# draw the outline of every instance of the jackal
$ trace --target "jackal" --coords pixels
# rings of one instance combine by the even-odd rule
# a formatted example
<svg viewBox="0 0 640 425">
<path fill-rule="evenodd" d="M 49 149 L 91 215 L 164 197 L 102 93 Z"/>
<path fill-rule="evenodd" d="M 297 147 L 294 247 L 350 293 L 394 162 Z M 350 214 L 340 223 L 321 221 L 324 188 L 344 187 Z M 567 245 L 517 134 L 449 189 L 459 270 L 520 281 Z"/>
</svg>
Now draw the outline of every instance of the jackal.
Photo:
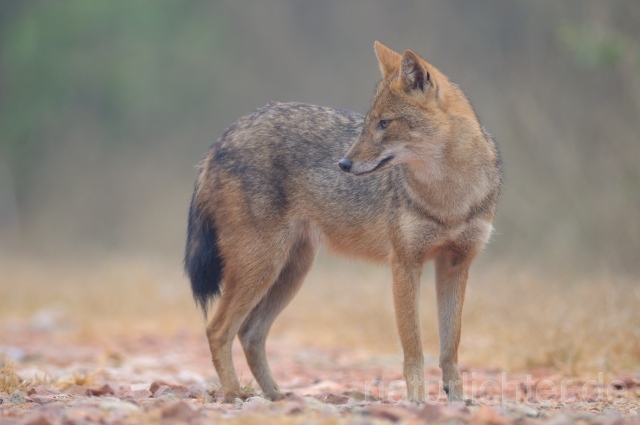
<svg viewBox="0 0 640 425">
<path fill-rule="evenodd" d="M 423 353 L 419 322 L 419 282 L 424 263 L 434 259 L 440 336 L 440 365 L 449 402 L 464 398 L 457 360 L 462 308 L 469 267 L 490 237 L 502 179 L 500 157 L 496 144 L 482 126 L 464 93 L 437 69 L 408 49 L 401 55 L 376 41 L 375 49 L 383 76 L 366 117 L 348 111 L 298 103 L 270 103 L 233 123 L 210 148 L 201 164 L 189 211 L 185 265 L 196 301 L 206 313 L 211 300 L 221 295 L 215 315 L 208 323 L 206 334 L 226 401 L 243 396 L 232 361 L 232 340 L 238 335 L 251 370 L 265 396 L 275 401 L 284 397 L 272 375 L 265 355 L 265 340 L 273 321 L 298 291 L 321 245 L 334 252 L 391 265 L 396 319 L 404 355 L 404 370 L 409 402 L 425 401 Z"/>
</svg>

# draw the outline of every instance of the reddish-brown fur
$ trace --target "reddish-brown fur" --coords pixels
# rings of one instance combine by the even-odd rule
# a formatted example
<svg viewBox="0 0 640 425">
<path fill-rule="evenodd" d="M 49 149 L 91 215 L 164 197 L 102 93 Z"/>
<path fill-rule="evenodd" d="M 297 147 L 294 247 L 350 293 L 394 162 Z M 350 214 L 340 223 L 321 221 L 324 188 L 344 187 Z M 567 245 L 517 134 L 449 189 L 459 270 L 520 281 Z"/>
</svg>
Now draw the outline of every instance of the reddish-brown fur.
<svg viewBox="0 0 640 425">
<path fill-rule="evenodd" d="M 321 244 L 338 253 L 391 265 L 393 273 L 393 292 L 397 323 L 404 354 L 404 370 L 410 402 L 425 401 L 424 371 L 418 300 L 420 276 L 424 262 L 435 260 L 441 345 L 440 364 L 450 401 L 463 399 L 457 359 L 463 301 L 469 266 L 490 237 L 501 180 L 498 147 L 482 127 L 463 92 L 434 67 L 409 50 L 400 55 L 376 41 L 375 47 L 383 77 L 365 120 L 353 113 L 300 104 L 273 104 L 259 110 L 230 127 L 205 157 L 194 194 L 186 259 L 196 297 L 206 308 L 206 301 L 217 293 L 217 282 L 205 290 L 200 271 L 212 251 L 215 265 L 223 264 L 222 293 L 218 309 L 206 328 L 213 360 L 227 401 L 242 396 L 231 358 L 231 343 L 238 334 L 250 367 L 265 395 L 273 400 L 284 397 L 270 371 L 265 354 L 265 340 L 273 320 L 297 292 Z M 349 174 L 340 172 L 336 163 L 347 147 L 351 146 L 339 165 Z M 201 235 L 215 235 L 215 241 L 205 240 Z"/>
</svg>

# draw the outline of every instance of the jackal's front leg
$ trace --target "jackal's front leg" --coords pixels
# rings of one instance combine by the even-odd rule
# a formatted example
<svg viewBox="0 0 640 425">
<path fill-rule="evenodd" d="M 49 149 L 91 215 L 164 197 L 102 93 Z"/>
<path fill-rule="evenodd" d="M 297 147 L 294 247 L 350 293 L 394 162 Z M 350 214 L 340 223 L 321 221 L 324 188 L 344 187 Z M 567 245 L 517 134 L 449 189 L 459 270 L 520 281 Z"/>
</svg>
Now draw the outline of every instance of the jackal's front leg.
<svg viewBox="0 0 640 425">
<path fill-rule="evenodd" d="M 424 360 L 421 338 L 419 315 L 419 301 L 421 265 L 411 264 L 406 264 L 398 260 L 393 261 L 393 293 L 396 319 L 404 355 L 403 371 L 407 387 L 407 394 L 409 402 L 425 402 L 424 364 Z"/>
<path fill-rule="evenodd" d="M 469 267 L 471 259 L 455 251 L 443 251 L 436 260 L 436 286 L 439 322 L 440 344 L 440 355 L 439 362 L 443 375 L 443 385 L 448 397 L 448 402 L 460 401 L 464 400 L 461 377 L 458 366 L 458 347 L 460 343 L 462 311 Z"/>
</svg>

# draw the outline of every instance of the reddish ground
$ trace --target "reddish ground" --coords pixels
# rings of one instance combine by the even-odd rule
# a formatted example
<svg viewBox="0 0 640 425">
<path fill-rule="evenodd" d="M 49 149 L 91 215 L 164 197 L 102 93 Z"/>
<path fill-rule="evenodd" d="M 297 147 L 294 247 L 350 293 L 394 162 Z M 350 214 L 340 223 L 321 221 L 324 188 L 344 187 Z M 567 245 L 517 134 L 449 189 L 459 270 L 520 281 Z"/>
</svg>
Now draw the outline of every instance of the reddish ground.
<svg viewBox="0 0 640 425">
<path fill-rule="evenodd" d="M 0 383 L 5 389 L 0 394 L 0 424 L 29 423 L 34 425 L 95 423 L 110 424 L 165 423 L 181 422 L 196 423 L 462 423 L 508 424 L 512 422 L 525 423 L 640 423 L 640 377 L 631 373 L 621 374 L 618 382 L 595 376 L 592 381 L 574 379 L 541 370 L 531 374 L 504 374 L 496 370 L 463 369 L 466 395 L 472 397 L 475 405 L 446 405 L 436 365 L 427 366 L 428 403 L 420 407 L 403 403 L 404 385 L 402 381 L 400 356 L 373 357 L 350 350 L 324 350 L 316 348 L 302 348 L 276 340 L 269 340 L 268 353 L 272 368 L 282 388 L 295 394 L 282 402 L 270 403 L 262 398 L 243 359 L 241 350 L 236 346 L 234 357 L 241 380 L 255 395 L 247 400 L 225 405 L 220 397 L 204 336 L 186 331 L 172 336 L 147 335 L 101 343 L 86 343 L 70 332 L 5 327 L 6 333 L 0 340 L 0 358 L 6 357 Z"/>
</svg>

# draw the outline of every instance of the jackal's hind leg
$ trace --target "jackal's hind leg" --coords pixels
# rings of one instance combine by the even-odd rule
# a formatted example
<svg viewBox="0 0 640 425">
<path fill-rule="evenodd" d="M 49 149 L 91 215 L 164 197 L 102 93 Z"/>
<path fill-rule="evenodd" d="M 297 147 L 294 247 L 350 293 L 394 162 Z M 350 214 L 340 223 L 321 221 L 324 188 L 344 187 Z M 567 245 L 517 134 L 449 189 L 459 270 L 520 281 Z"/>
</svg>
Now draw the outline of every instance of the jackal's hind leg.
<svg viewBox="0 0 640 425">
<path fill-rule="evenodd" d="M 220 380 L 224 397 L 227 402 L 233 402 L 235 398 L 243 398 L 239 381 L 232 361 L 232 343 L 242 324 L 250 312 L 265 295 L 274 282 L 279 271 L 278 260 L 271 249 L 271 256 L 268 250 L 259 250 L 265 254 L 258 258 L 245 259 L 246 265 L 226 258 L 222 288 L 222 292 L 218 307 L 214 316 L 207 325 L 207 335 L 212 356 L 212 360 Z"/>
<path fill-rule="evenodd" d="M 239 332 L 239 337 L 245 353 L 248 364 L 254 376 L 266 397 L 274 401 L 281 399 L 285 396 L 280 390 L 273 376 L 267 361 L 265 347 L 265 341 L 272 324 L 277 316 L 288 304 L 298 291 L 315 258 L 316 249 L 308 238 L 303 238 L 292 246 L 287 262 L 275 282 L 264 297 L 246 318 Z"/>
</svg>

